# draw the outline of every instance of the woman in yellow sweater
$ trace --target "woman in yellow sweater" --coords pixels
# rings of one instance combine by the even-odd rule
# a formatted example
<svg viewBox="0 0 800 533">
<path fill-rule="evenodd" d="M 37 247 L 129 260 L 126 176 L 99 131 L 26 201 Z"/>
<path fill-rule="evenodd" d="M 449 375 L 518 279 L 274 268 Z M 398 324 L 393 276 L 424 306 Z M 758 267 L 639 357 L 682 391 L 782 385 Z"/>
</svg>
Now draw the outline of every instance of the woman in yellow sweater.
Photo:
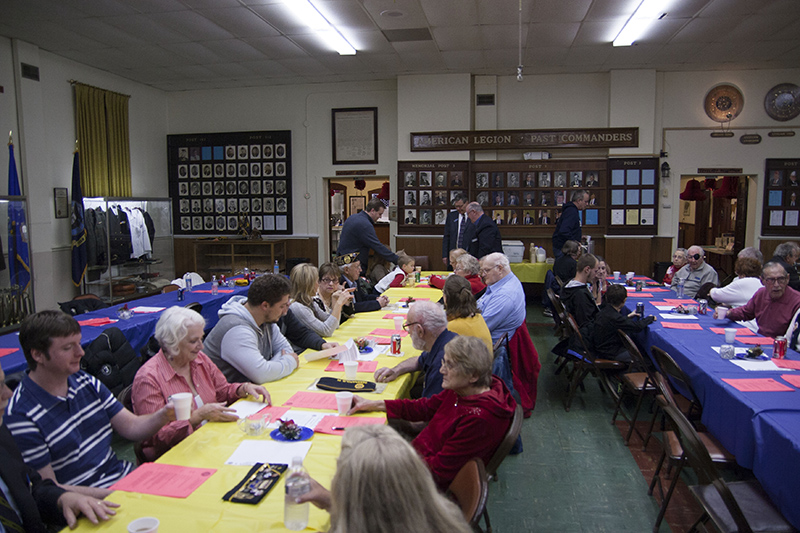
<svg viewBox="0 0 800 533">
<path fill-rule="evenodd" d="M 460 335 L 478 337 L 485 343 L 491 353 L 493 353 L 493 347 L 491 335 L 484 319 L 481 315 L 471 288 L 470 282 L 463 277 L 456 275 L 450 275 L 445 283 L 443 290 L 443 296 L 448 322 L 448 329 Z"/>
</svg>

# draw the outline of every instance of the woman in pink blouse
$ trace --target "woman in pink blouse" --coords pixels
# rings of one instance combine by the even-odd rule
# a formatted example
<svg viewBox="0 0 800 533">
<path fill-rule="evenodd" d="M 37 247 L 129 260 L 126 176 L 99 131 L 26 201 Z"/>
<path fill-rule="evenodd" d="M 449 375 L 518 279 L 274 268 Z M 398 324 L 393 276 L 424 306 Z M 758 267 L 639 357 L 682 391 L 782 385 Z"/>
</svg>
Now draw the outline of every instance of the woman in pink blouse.
<svg viewBox="0 0 800 533">
<path fill-rule="evenodd" d="M 198 312 L 177 306 L 167 309 L 156 324 L 155 337 L 162 349 L 140 368 L 135 377 L 132 389 L 133 408 L 136 414 L 148 414 L 156 411 L 165 405 L 173 393 L 189 392 L 194 396 L 190 420 L 177 420 L 166 425 L 153 437 L 143 442 L 143 451 L 148 460 L 154 460 L 167 451 L 207 421 L 222 422 L 237 421 L 237 415 L 227 406 L 239 399 L 252 396 L 270 403 L 270 395 L 264 387 L 250 383 L 228 383 L 222 373 L 202 351 L 205 320 Z"/>
</svg>

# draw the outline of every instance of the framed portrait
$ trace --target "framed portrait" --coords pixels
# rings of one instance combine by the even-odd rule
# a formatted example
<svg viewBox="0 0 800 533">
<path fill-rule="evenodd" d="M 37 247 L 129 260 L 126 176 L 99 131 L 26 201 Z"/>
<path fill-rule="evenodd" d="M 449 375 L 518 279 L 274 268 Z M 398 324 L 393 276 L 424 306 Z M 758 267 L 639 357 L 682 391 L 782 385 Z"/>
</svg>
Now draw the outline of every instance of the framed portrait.
<svg viewBox="0 0 800 533">
<path fill-rule="evenodd" d="M 346 108 L 332 109 L 332 164 L 355 164 L 359 163 L 378 164 L 378 139 L 377 106 L 368 108 Z"/>
<path fill-rule="evenodd" d="M 349 217 L 354 215 L 365 208 L 366 202 L 366 196 L 350 196 L 350 208 Z"/>
</svg>

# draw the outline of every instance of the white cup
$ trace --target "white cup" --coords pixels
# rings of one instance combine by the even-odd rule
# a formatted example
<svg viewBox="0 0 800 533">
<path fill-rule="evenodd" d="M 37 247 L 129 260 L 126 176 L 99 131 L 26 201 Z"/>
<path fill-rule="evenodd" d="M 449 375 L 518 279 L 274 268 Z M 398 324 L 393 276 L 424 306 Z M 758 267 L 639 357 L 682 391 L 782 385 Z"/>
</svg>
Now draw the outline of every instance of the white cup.
<svg viewBox="0 0 800 533">
<path fill-rule="evenodd" d="M 635 272 L 630 271 L 632 272 L 627 272 L 626 277 L 627 281 L 628 280 L 632 279 L 635 275 Z"/>
<path fill-rule="evenodd" d="M 151 517 L 142 517 L 144 518 L 139 518 L 129 523 L 127 527 L 128 533 L 157 533 L 160 522 L 157 518 Z"/>
<path fill-rule="evenodd" d="M 725 319 L 726 317 L 728 308 L 723 306 L 718 306 L 716 309 L 718 319 Z"/>
<path fill-rule="evenodd" d="M 736 328 L 725 328 L 724 330 L 725 334 L 725 338 L 726 344 L 733 344 L 735 341 L 736 332 L 737 332 Z"/>
<path fill-rule="evenodd" d="M 394 317 L 394 329 L 400 331 L 398 330 L 402 330 L 403 323 L 404 321 L 404 317 L 400 316 L 398 317 Z"/>
<path fill-rule="evenodd" d="M 613 277 L 615 281 L 618 281 L 620 278 L 620 271 L 614 271 L 613 273 Z"/>
<path fill-rule="evenodd" d="M 355 380 L 357 377 L 358 361 L 343 361 L 345 379 L 350 380 Z"/>
<path fill-rule="evenodd" d="M 345 416 L 349 410 L 352 404 L 353 395 L 351 392 L 343 391 L 341 392 L 337 392 L 335 395 L 337 403 L 338 415 L 341 416 Z"/>
<path fill-rule="evenodd" d="M 187 420 L 190 418 L 192 402 L 193 397 L 191 393 L 184 392 L 182 393 L 177 393 L 170 396 L 171 399 L 175 408 L 176 420 Z"/>
</svg>

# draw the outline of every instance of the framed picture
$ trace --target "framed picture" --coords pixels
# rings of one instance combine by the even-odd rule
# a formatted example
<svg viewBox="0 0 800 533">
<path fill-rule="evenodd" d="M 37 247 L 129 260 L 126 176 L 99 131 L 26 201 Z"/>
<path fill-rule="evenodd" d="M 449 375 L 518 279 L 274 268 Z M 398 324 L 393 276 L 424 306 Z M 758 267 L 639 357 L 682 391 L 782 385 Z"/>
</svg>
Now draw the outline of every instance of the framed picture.
<svg viewBox="0 0 800 533">
<path fill-rule="evenodd" d="M 350 196 L 350 208 L 349 217 L 354 215 L 365 208 L 366 202 L 366 196 Z"/>
<path fill-rule="evenodd" d="M 356 164 L 360 163 L 373 164 L 378 164 L 378 140 L 377 107 L 370 108 L 346 108 L 332 109 L 332 164 Z"/>
</svg>

